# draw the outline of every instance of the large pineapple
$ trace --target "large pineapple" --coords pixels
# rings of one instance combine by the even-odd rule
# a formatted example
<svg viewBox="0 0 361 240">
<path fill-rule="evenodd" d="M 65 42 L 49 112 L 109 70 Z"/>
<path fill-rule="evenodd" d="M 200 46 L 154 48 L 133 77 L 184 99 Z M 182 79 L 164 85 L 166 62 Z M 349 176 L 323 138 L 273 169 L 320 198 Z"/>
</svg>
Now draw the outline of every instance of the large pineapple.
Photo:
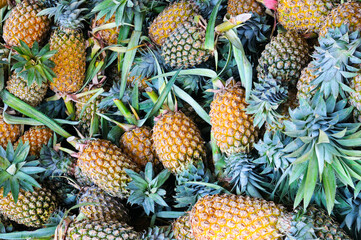
<svg viewBox="0 0 361 240">
<path fill-rule="evenodd" d="M 205 29 L 200 26 L 198 22 L 194 19 L 190 19 L 189 21 L 185 21 L 182 23 L 178 24 L 177 28 L 172 31 L 169 35 L 164 41 L 162 45 L 162 56 L 164 59 L 165 63 L 169 65 L 174 68 L 187 68 L 192 67 L 208 60 L 211 55 L 210 51 L 204 48 L 205 34 L 206 34 Z"/>
<path fill-rule="evenodd" d="M 361 2 L 357 1 L 348 1 L 339 5 L 330 12 L 327 16 L 327 17 L 323 23 L 320 30 L 320 36 L 325 36 L 328 31 L 329 28 L 341 27 L 341 25 L 348 25 L 349 29 L 352 31 L 361 30 Z"/>
<path fill-rule="evenodd" d="M 21 130 L 20 125 L 14 124 L 10 124 L 6 123 L 1 113 L 0 115 L 0 146 L 4 148 L 6 148 L 9 142 L 12 144 L 13 143 L 17 140 L 21 133 Z"/>
<path fill-rule="evenodd" d="M 35 156 L 39 157 L 41 149 L 42 149 L 43 145 L 47 145 L 53 134 L 52 130 L 48 128 L 45 126 L 34 126 L 36 127 L 32 127 L 23 134 L 15 144 L 15 149 L 21 140 L 24 144 L 27 141 L 29 141 L 30 148 L 29 155 L 31 156 Z"/>
<path fill-rule="evenodd" d="M 282 239 L 287 236 L 299 240 L 316 239 L 316 236 L 322 239 L 352 239 L 338 226 L 334 220 L 320 209 L 313 208 L 304 214 L 296 212 L 289 212 L 281 205 L 258 198 L 252 198 L 248 196 L 234 195 L 214 195 L 212 196 L 206 196 L 199 200 L 193 208 L 190 214 L 190 219 L 192 230 L 196 240 L 229 239 L 249 240 L 254 239 Z"/>
<path fill-rule="evenodd" d="M 11 46 L 16 46 L 20 44 L 19 40 L 24 41 L 27 45 L 31 47 L 35 41 L 42 42 L 45 38 L 50 28 L 50 21 L 47 16 L 39 16 L 37 15 L 40 11 L 44 9 L 44 5 L 38 0 L 23 0 L 18 3 L 11 11 L 9 17 L 6 19 L 3 30 L 3 37 L 6 43 Z"/>
<path fill-rule="evenodd" d="M 155 150 L 158 157 L 164 166 L 167 169 L 174 173 L 178 173 L 186 168 L 191 164 L 201 161 L 205 158 L 205 146 L 199 130 L 193 121 L 183 113 L 179 111 L 177 112 L 170 111 L 162 115 L 153 128 L 153 133 L 152 137 Z"/>
<path fill-rule="evenodd" d="M 192 19 L 194 14 L 197 12 L 197 8 L 195 4 L 191 1 L 185 0 L 173 3 L 164 9 L 155 19 L 152 23 L 149 28 L 149 36 L 153 42 L 160 46 L 163 44 L 173 30 L 174 31 L 178 26 L 178 25 Z"/>
<path fill-rule="evenodd" d="M 83 145 L 78 157 L 78 164 L 82 172 L 94 182 L 99 187 L 111 195 L 121 198 L 127 198 L 130 192 L 127 186 L 131 179 L 125 174 L 125 169 L 137 170 L 137 166 L 136 163 L 123 153 L 120 148 L 110 142 L 110 141 L 98 139 L 99 140 L 90 140 Z"/>
<path fill-rule="evenodd" d="M 247 114 L 246 111 L 247 104 L 245 98 L 245 90 L 236 84 L 234 85 L 230 85 L 216 93 L 212 102 L 210 113 L 212 128 L 211 130 L 217 143 L 221 151 L 229 155 L 240 152 L 249 152 L 253 146 L 258 137 L 258 131 L 253 124 L 253 117 Z"/>
<path fill-rule="evenodd" d="M 267 44 L 259 59 L 259 64 L 257 67 L 258 78 L 264 79 L 269 74 L 275 79 L 286 82 L 290 81 L 295 84 L 299 77 L 302 69 L 303 69 L 310 59 L 309 54 L 309 47 L 305 39 L 302 38 L 301 35 L 291 31 L 284 33 L 280 32 L 277 36 L 272 38 L 270 43 Z"/>
<path fill-rule="evenodd" d="M 264 14 L 265 9 L 261 3 L 260 3 L 255 0 L 247 0 L 243 1 L 233 0 L 228 0 L 227 13 L 234 16 L 245 13 L 250 13 L 248 12 L 256 13 L 260 15 Z"/>
<path fill-rule="evenodd" d="M 81 28 L 83 27 L 82 22 L 85 19 L 81 16 L 84 10 L 81 6 L 85 0 L 72 0 L 70 1 L 62 1 L 58 2 L 56 7 L 50 8 L 41 14 L 47 14 L 51 16 L 55 16 L 55 21 L 58 26 L 52 33 L 50 37 L 50 50 L 57 50 L 57 53 L 51 58 L 55 65 L 53 69 L 57 77 L 50 83 L 50 87 L 53 91 L 63 93 L 74 93 L 81 89 L 85 77 L 86 63 L 86 43 Z"/>
<path fill-rule="evenodd" d="M 309 1 L 301 0 L 279 0 L 278 3 L 277 11 L 279 23 L 281 23 L 285 29 L 298 32 L 305 33 L 317 33 L 320 31 L 321 25 L 323 25 L 327 15 L 331 10 L 334 6 L 334 0 L 307 0 Z"/>
<path fill-rule="evenodd" d="M 151 161 L 154 165 L 158 163 L 154 150 L 153 145 L 151 128 L 144 126 L 142 127 L 137 127 L 131 130 L 127 131 L 121 136 L 120 140 L 120 144 L 123 151 L 137 163 L 140 167 L 144 168 L 147 163 Z"/>
</svg>

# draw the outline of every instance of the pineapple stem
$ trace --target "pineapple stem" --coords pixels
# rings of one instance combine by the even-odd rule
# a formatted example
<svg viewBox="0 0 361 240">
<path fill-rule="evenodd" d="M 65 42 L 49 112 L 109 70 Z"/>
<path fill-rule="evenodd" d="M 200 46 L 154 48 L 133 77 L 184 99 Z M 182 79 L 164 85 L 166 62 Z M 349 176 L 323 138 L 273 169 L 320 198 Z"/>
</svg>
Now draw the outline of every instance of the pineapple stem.
<svg viewBox="0 0 361 240">
<path fill-rule="evenodd" d="M 114 102 L 116 106 L 117 106 L 121 113 L 126 119 L 129 123 L 136 125 L 137 124 L 137 120 L 133 114 L 131 112 L 125 105 L 123 102 L 118 99 L 114 99 Z"/>
<path fill-rule="evenodd" d="M 71 100 L 67 100 L 64 98 L 63 97 L 65 105 L 67 110 L 67 114 L 68 114 L 71 120 L 75 120 L 75 110 L 73 102 Z"/>
<path fill-rule="evenodd" d="M 103 114 L 97 112 L 97 115 L 101 116 L 102 118 L 106 119 L 106 120 L 114 123 L 125 131 L 130 131 L 132 129 L 136 127 L 133 125 L 121 123 L 114 120 Z"/>
<path fill-rule="evenodd" d="M 154 90 L 150 88 L 152 90 L 150 91 L 149 92 L 146 88 L 146 94 L 149 96 L 153 103 L 156 103 L 158 99 L 159 96 L 157 94 Z"/>
<path fill-rule="evenodd" d="M 58 146 L 56 147 L 58 151 L 59 150 L 60 150 L 67 153 L 71 155 L 77 152 L 74 151 L 63 147 Z"/>
</svg>

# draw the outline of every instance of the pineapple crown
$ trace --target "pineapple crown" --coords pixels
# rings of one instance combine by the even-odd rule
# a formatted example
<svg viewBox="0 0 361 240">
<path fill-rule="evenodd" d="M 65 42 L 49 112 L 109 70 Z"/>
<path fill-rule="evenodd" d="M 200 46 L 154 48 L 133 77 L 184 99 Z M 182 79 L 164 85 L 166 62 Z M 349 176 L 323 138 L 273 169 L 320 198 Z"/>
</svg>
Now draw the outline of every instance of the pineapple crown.
<svg viewBox="0 0 361 240">
<path fill-rule="evenodd" d="M 175 199 L 177 203 L 176 207 L 180 208 L 187 207 L 192 207 L 198 200 L 200 198 L 206 195 L 212 195 L 221 193 L 224 190 L 218 184 L 215 177 L 212 174 L 210 170 L 205 168 L 202 162 L 199 162 L 197 167 L 191 164 L 188 168 L 177 175 L 177 181 L 175 191 L 176 192 Z"/>
<path fill-rule="evenodd" d="M 248 102 L 249 104 L 246 109 L 247 114 L 254 114 L 254 118 L 253 122 L 254 126 L 261 128 L 266 122 L 271 124 L 276 122 L 277 124 L 278 120 L 276 120 L 282 116 L 276 111 L 282 103 L 287 99 L 288 95 L 288 90 L 284 87 L 279 84 L 275 79 L 270 77 L 265 79 L 259 83 L 255 83 L 255 88 L 251 92 L 250 98 Z"/>
<path fill-rule="evenodd" d="M 224 172 L 225 179 L 229 181 L 233 186 L 232 190 L 236 190 L 236 195 L 245 194 L 253 197 L 257 197 L 262 198 L 261 192 L 265 193 L 268 191 L 265 189 L 266 185 L 266 179 L 261 175 L 257 165 L 253 162 L 254 158 L 249 155 L 242 153 L 237 153 L 225 158 L 226 166 Z"/>
<path fill-rule="evenodd" d="M 319 42 L 320 46 L 315 48 L 315 52 L 312 57 L 314 58 L 313 63 L 315 71 L 314 74 L 318 76 L 311 82 L 311 84 L 317 86 L 327 98 L 331 94 L 336 98 L 340 95 L 345 99 L 345 91 L 348 92 L 353 91 L 347 85 L 347 79 L 354 77 L 360 69 L 357 65 L 361 64 L 361 39 L 359 31 L 350 32 L 347 25 L 342 25 L 340 28 L 330 29 L 329 30 L 325 37 L 320 37 Z"/>
<path fill-rule="evenodd" d="M 15 203 L 17 202 L 20 188 L 26 191 L 33 191 L 33 186 L 41 188 L 40 184 L 35 180 L 36 175 L 44 171 L 44 168 L 38 167 L 39 161 L 34 159 L 33 157 L 28 157 L 29 152 L 30 148 L 29 141 L 24 144 L 21 139 L 15 150 L 13 146 L 10 142 L 7 146 L 6 150 L 2 147 L 0 147 L 0 154 L 1 174 L 0 185 L 3 190 L 3 197 L 7 196 L 10 191 L 13 197 Z"/>
<path fill-rule="evenodd" d="M 101 101 L 97 107 L 99 108 L 97 109 L 104 109 L 115 106 L 114 105 L 114 100 L 119 98 L 121 88 L 121 83 L 119 82 L 114 82 L 112 88 L 111 86 L 110 90 L 105 92 L 100 95 L 105 97 L 101 99 Z M 123 102 L 130 102 L 132 98 L 131 97 L 131 89 L 129 88 L 128 87 L 125 91 L 125 92 L 122 99 Z"/>
<path fill-rule="evenodd" d="M 335 98 L 331 96 L 325 100 L 321 92 L 317 92 L 310 103 L 301 97 L 300 102 L 300 106 L 290 111 L 291 121 L 284 121 L 285 127 L 285 134 L 294 139 L 285 147 L 284 151 L 290 154 L 285 156 L 296 158 L 291 166 L 290 183 L 302 179 L 295 201 L 295 207 L 303 200 L 305 209 L 313 196 L 317 183 L 323 183 L 323 190 L 326 194 L 326 204 L 330 213 L 334 205 L 334 200 L 338 182 L 354 187 L 352 178 L 361 178 L 360 171 L 361 163 L 355 160 L 360 160 L 360 151 L 354 149 L 361 144 L 361 132 L 359 129 L 361 124 L 357 123 L 348 123 L 346 122 L 352 113 L 352 107 L 346 107 L 347 102 L 346 98 L 337 102 Z"/>
<path fill-rule="evenodd" d="M 39 86 L 48 81 L 48 80 L 52 82 L 54 77 L 56 76 L 52 69 L 55 65 L 50 59 L 56 52 L 56 50 L 50 51 L 50 47 L 49 44 L 40 49 L 39 48 L 38 42 L 35 41 L 31 49 L 26 44 L 26 43 L 20 40 L 20 46 L 14 46 L 13 49 L 18 53 L 11 57 L 17 61 L 12 67 L 12 70 L 20 77 L 27 81 L 28 85 L 31 86 L 35 82 Z"/>
<path fill-rule="evenodd" d="M 68 29 L 75 29 L 84 28 L 82 23 L 87 17 L 85 13 L 83 13 L 87 11 L 87 8 L 81 8 L 81 5 L 87 0 L 60 0 L 56 2 L 56 6 L 42 10 L 38 15 L 43 15 L 54 16 L 54 19 L 58 26 Z"/>
<path fill-rule="evenodd" d="M 168 204 L 164 200 L 165 194 L 166 196 L 166 191 L 163 189 L 161 187 L 170 176 L 170 172 L 165 169 L 161 172 L 154 178 L 154 173 L 152 163 L 148 162 L 145 168 L 144 172 L 137 173 L 132 170 L 126 169 L 126 173 L 132 178 L 132 181 L 128 184 L 127 188 L 131 190 L 130 195 L 128 199 L 128 203 L 141 205 L 143 207 L 146 214 L 155 213 L 155 207 L 158 206 L 168 207 Z"/>
<path fill-rule="evenodd" d="M 163 58 L 159 49 L 153 49 L 155 50 L 144 51 L 140 51 L 141 56 L 135 59 L 133 67 L 130 72 L 131 77 L 135 76 L 136 77 L 140 76 L 142 78 L 148 78 L 154 76 L 157 71 L 157 61 L 162 68 L 167 68 Z"/>
<path fill-rule="evenodd" d="M 267 24 L 267 17 L 265 16 L 260 16 L 260 15 L 256 13 L 252 13 L 252 17 L 237 28 L 237 32 L 240 39 L 243 45 L 247 49 L 251 52 L 254 53 L 258 53 L 260 48 L 259 46 L 261 43 L 265 43 L 269 40 L 271 32 L 271 25 Z"/>
<path fill-rule="evenodd" d="M 314 226 L 312 223 L 312 219 L 309 218 L 311 217 L 306 217 L 306 215 L 304 211 L 300 210 L 295 210 L 293 213 L 289 214 L 290 220 L 288 227 L 289 227 L 285 232 L 285 240 L 303 240 L 314 239 L 314 240 L 318 239 L 315 233 Z M 281 221 L 277 224 L 281 225 L 283 219 L 281 219 Z"/>
<path fill-rule="evenodd" d="M 161 227 L 156 226 L 154 227 L 148 228 L 142 235 L 140 239 L 149 240 L 175 240 L 173 231 L 172 230 L 171 226 Z"/>
</svg>

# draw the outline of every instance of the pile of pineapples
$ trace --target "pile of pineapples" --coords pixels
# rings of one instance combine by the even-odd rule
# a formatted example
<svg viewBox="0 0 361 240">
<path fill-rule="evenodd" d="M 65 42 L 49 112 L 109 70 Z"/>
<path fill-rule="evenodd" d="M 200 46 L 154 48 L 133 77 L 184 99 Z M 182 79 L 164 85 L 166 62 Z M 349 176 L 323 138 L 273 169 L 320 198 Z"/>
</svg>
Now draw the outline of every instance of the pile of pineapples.
<svg viewBox="0 0 361 240">
<path fill-rule="evenodd" d="M 286 239 L 304 240 L 317 239 L 361 239 L 361 0 L 181 0 L 1 0 L 0 5 L 0 57 L 0 239 L 175 239 L 179 240 Z"/>
</svg>

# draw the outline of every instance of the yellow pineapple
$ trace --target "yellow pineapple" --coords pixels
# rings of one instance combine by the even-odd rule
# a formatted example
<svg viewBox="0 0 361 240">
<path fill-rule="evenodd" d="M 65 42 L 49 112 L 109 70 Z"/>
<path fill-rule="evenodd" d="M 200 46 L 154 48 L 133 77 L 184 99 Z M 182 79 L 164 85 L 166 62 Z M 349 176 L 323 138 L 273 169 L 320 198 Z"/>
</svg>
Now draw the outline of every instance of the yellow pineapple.
<svg viewBox="0 0 361 240">
<path fill-rule="evenodd" d="M 245 13 L 250 13 L 248 12 L 256 13 L 260 15 L 264 14 L 265 8 L 260 3 L 255 0 L 246 0 L 242 1 L 236 0 L 228 0 L 227 13 L 234 16 Z"/>
<path fill-rule="evenodd" d="M 120 198 L 124 198 L 128 197 L 130 191 L 127 187 L 127 184 L 131 181 L 130 177 L 126 174 L 125 169 L 138 170 L 136 163 L 122 152 L 120 148 L 110 142 L 110 141 L 98 139 L 99 140 L 91 140 L 80 146 L 81 150 L 78 157 L 78 165 L 83 173 L 93 181 L 97 186 L 105 191 L 109 194 Z"/>
<path fill-rule="evenodd" d="M 118 41 L 119 29 L 115 27 L 111 28 L 107 28 L 99 30 L 94 34 L 99 36 L 107 45 L 109 45 L 117 44 Z M 103 26 L 103 25 L 113 23 L 115 22 L 115 15 L 114 15 L 111 17 L 106 21 L 105 22 L 106 15 L 99 19 L 97 19 L 96 15 L 92 21 L 92 29 Z"/>
<path fill-rule="evenodd" d="M 168 37 L 172 31 L 176 29 L 178 25 L 192 19 L 194 14 L 197 12 L 197 8 L 195 4 L 191 1 L 185 0 L 173 3 L 164 9 L 155 19 L 152 23 L 149 28 L 149 36 L 154 43 L 161 46 Z"/>
<path fill-rule="evenodd" d="M 216 93 L 212 102 L 210 113 L 212 128 L 211 130 L 218 146 L 219 146 L 221 151 L 229 155 L 240 152 L 249 152 L 253 146 L 258 137 L 258 130 L 254 127 L 252 115 L 247 114 L 246 111 L 247 104 L 245 98 L 245 90 L 237 84 L 232 84 Z"/>
<path fill-rule="evenodd" d="M 18 46 L 20 42 L 18 41 L 20 40 L 24 41 L 30 48 L 35 41 L 42 42 L 45 38 L 50 28 L 50 21 L 47 16 L 36 16 L 44 7 L 40 1 L 36 0 L 22 0 L 12 9 L 9 16 L 6 20 L 3 29 L 3 36 L 5 43 L 11 46 Z"/>
<path fill-rule="evenodd" d="M 306 67 L 302 70 L 300 78 L 298 82 L 297 83 L 297 87 L 298 93 L 297 91 L 297 96 L 298 100 L 300 98 L 310 99 L 312 98 L 310 97 L 314 95 L 316 86 L 315 86 L 310 83 L 315 79 L 316 79 L 317 75 L 314 74 L 315 70 L 314 69 L 314 65 L 311 61 L 311 63 L 309 63 L 307 67 Z"/>
<path fill-rule="evenodd" d="M 21 133 L 21 130 L 20 125 L 11 124 L 7 124 L 3 118 L 2 114 L 0 114 L 0 146 L 4 148 L 6 148 L 9 142 L 14 143 L 19 137 Z"/>
<path fill-rule="evenodd" d="M 348 25 L 350 31 L 352 31 L 361 30 L 361 2 L 355 1 L 349 1 L 339 5 L 330 12 L 327 16 L 321 27 L 320 34 L 320 36 L 325 36 L 329 28 L 332 28 L 339 27 L 342 25 Z"/>
<path fill-rule="evenodd" d="M 183 113 L 179 111 L 177 112 L 170 111 L 162 115 L 153 127 L 153 133 L 152 137 L 155 151 L 159 159 L 166 168 L 175 174 L 180 172 L 187 168 L 189 165 L 205 159 L 205 146 L 199 130 L 193 121 Z"/>
</svg>

